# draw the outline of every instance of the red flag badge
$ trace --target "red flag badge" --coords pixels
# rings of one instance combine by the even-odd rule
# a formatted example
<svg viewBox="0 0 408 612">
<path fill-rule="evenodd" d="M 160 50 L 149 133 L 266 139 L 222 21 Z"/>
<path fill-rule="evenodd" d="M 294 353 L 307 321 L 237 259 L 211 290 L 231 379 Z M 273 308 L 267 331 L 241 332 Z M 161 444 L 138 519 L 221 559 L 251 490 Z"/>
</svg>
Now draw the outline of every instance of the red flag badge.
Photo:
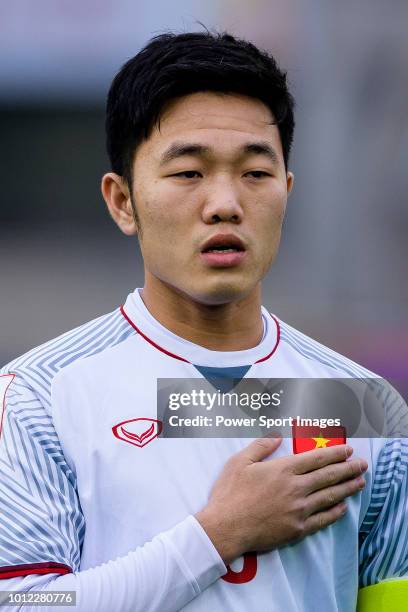
<svg viewBox="0 0 408 612">
<path fill-rule="evenodd" d="M 294 424 L 292 428 L 293 446 L 293 453 L 296 454 L 315 449 L 344 444 L 346 443 L 346 429 L 342 426 L 330 426 L 323 428 L 315 426 L 302 426 Z"/>
</svg>

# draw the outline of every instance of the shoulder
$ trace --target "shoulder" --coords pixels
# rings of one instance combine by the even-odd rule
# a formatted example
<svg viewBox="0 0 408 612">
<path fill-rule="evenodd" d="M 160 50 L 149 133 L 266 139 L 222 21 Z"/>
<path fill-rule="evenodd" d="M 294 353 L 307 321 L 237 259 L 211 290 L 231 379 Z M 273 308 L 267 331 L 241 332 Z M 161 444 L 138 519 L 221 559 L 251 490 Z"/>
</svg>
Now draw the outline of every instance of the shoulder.
<svg viewBox="0 0 408 612">
<path fill-rule="evenodd" d="M 278 319 L 280 330 L 280 342 L 284 351 L 290 354 L 290 360 L 309 364 L 308 372 L 312 377 L 317 378 L 356 379 L 355 389 L 361 388 L 365 392 L 362 400 L 364 404 L 364 410 L 381 416 L 387 436 L 392 437 L 406 436 L 408 432 L 408 408 L 402 396 L 386 379 L 339 353 L 311 338 L 282 321 Z"/>
<path fill-rule="evenodd" d="M 297 354 L 298 358 L 313 362 L 318 367 L 330 370 L 330 376 L 360 378 L 379 378 L 379 376 L 356 362 L 317 341 L 279 319 L 278 320 L 280 331 L 280 342 L 282 347 Z"/>
<path fill-rule="evenodd" d="M 29 389 L 41 402 L 44 407 L 50 408 L 51 386 L 54 378 L 63 370 L 72 364 L 116 347 L 130 336 L 135 335 L 135 330 L 129 325 L 122 315 L 118 307 L 113 312 L 100 316 L 34 348 L 6 365 L 0 371 L 0 375 L 4 379 L 9 378 L 9 383 Z"/>
</svg>

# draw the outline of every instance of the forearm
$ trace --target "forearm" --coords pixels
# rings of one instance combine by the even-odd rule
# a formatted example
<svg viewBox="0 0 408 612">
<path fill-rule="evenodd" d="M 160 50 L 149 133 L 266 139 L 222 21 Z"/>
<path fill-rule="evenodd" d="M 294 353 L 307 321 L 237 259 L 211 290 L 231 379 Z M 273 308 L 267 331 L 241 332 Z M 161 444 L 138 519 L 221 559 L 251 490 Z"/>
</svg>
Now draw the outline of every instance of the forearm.
<svg viewBox="0 0 408 612">
<path fill-rule="evenodd" d="M 226 568 L 208 537 L 194 517 L 190 516 L 170 530 L 158 535 L 150 542 L 126 555 L 93 568 L 62 576 L 31 576 L 19 579 L 4 580 L 0 584 L 1 590 L 15 590 L 76 591 L 76 612 L 159 612 L 174 612 L 180 609 L 226 572 Z M 24 612 L 59 612 L 60 607 L 23 607 Z"/>
</svg>

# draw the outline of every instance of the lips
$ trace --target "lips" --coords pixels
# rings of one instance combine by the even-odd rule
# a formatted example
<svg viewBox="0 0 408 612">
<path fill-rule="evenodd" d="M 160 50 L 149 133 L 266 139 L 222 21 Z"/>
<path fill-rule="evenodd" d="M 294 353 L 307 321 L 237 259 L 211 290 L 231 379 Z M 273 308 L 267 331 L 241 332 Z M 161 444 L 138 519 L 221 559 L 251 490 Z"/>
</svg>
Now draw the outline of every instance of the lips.
<svg viewBox="0 0 408 612">
<path fill-rule="evenodd" d="M 211 267 L 231 267 L 239 265 L 246 255 L 246 249 L 244 244 L 240 238 L 233 234 L 219 234 L 214 236 L 205 242 L 201 250 L 201 258 L 205 263 Z"/>
<path fill-rule="evenodd" d="M 233 234 L 217 234 L 208 240 L 203 246 L 201 250 L 202 253 L 213 252 L 223 252 L 230 251 L 236 252 L 245 251 L 245 247 L 243 243 L 240 238 Z"/>
</svg>

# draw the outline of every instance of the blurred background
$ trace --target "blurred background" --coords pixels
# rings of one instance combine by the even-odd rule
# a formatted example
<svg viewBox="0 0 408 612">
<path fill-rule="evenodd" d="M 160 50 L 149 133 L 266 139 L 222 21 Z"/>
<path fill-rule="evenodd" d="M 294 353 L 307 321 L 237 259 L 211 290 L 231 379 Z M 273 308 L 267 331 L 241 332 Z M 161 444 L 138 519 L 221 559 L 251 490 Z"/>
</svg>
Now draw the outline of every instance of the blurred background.
<svg viewBox="0 0 408 612">
<path fill-rule="evenodd" d="M 84 0 L 74 3 L 69 0 L 19 0 L 0 4 L 0 122 L 1 152 L 0 175 L 0 361 L 4 363 L 37 344 L 118 306 L 132 289 L 143 284 L 143 270 L 136 240 L 124 237 L 109 219 L 99 189 L 101 175 L 109 169 L 104 142 L 104 106 L 108 86 L 118 68 L 152 36 L 170 28 L 177 31 L 202 30 L 201 22 L 209 28 L 226 29 L 272 51 L 288 74 L 297 103 L 297 126 L 291 168 L 295 174 L 295 188 L 290 199 L 279 257 L 264 284 L 264 304 L 288 323 L 393 381 L 401 391 L 407 391 L 408 335 L 408 215 L 407 122 L 408 4 L 404 1 L 275 0 L 149 0 Z"/>
</svg>

